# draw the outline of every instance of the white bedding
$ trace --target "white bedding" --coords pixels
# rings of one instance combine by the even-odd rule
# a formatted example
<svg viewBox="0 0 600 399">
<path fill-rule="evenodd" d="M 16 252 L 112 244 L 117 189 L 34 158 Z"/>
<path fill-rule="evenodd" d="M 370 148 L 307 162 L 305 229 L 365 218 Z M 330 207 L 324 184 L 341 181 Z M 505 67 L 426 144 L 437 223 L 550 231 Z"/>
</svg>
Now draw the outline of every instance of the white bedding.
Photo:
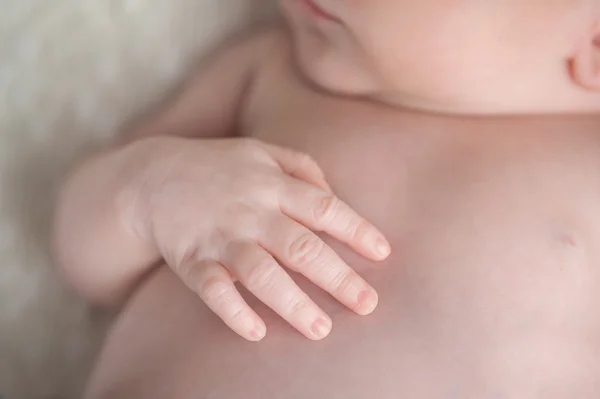
<svg viewBox="0 0 600 399">
<path fill-rule="evenodd" d="M 78 154 L 112 137 L 124 123 L 140 113 L 180 80 L 193 61 L 210 48 L 225 34 L 272 9 L 272 0 L 0 0 L 0 399 L 76 398 L 103 328 L 84 305 L 64 289 L 53 274 L 49 260 L 47 236 L 53 192 L 66 166 Z"/>
</svg>

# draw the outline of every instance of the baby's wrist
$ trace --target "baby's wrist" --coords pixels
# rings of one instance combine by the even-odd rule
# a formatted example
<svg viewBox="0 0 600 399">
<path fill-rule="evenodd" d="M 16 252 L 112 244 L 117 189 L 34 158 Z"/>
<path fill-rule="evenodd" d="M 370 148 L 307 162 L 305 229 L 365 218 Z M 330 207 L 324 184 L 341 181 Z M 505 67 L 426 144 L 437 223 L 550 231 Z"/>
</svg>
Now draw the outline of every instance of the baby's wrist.
<svg viewBox="0 0 600 399">
<path fill-rule="evenodd" d="M 178 151 L 185 145 L 190 143 L 184 143 L 185 139 L 167 136 L 155 136 L 134 141 L 116 150 L 120 152 L 117 163 L 118 167 L 117 176 L 120 181 L 117 185 L 117 189 L 115 195 L 119 218 L 125 227 L 136 237 L 150 245 L 156 246 L 153 232 L 152 213 L 152 203 L 157 191 L 163 187 L 165 181 L 169 179 L 170 167 L 176 159 Z"/>
</svg>

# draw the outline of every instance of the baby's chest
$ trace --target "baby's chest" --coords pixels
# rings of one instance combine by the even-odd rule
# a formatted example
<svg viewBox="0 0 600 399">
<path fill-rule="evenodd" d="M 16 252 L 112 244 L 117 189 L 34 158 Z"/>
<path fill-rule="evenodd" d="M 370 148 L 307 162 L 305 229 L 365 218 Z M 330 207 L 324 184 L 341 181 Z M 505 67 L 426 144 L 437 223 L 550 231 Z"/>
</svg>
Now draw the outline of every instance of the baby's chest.
<svg viewBox="0 0 600 399">
<path fill-rule="evenodd" d="M 588 130 L 577 124 L 567 124 L 571 129 L 556 129 L 547 122 L 464 121 L 375 106 L 364 103 L 344 101 L 321 95 L 296 83 L 273 87 L 248 120 L 247 133 L 253 137 L 310 154 L 322 168 L 334 191 L 356 211 L 383 231 L 395 250 L 387 263 L 397 269 L 398 276 L 380 284 L 394 283 L 390 290 L 409 281 L 427 282 L 431 289 L 439 291 L 443 287 L 456 296 L 459 289 L 471 296 L 489 289 L 502 291 L 498 281 L 504 279 L 522 287 L 518 296 L 527 295 L 529 282 L 545 273 L 549 286 L 555 283 L 554 277 L 569 281 L 568 273 L 561 276 L 563 265 L 587 262 L 594 265 L 600 260 L 597 243 L 600 239 L 600 134 Z M 326 240 L 357 269 L 369 273 L 370 265 L 338 243 Z M 444 271 L 468 278 L 468 289 Z M 574 281 L 590 274 L 575 271 Z"/>
<path fill-rule="evenodd" d="M 309 153 L 321 166 L 335 191 L 359 213 L 377 225 L 391 241 L 394 253 L 382 267 L 373 267 L 339 243 L 326 241 L 379 291 L 381 303 L 362 331 L 360 321 L 348 315 L 311 284 L 301 286 L 333 317 L 341 337 L 360 337 L 365 352 L 342 345 L 349 340 L 333 341 L 332 364 L 350 352 L 354 358 L 372 358 L 364 353 L 384 353 L 366 367 L 372 370 L 396 370 L 373 378 L 383 387 L 387 378 L 405 391 L 413 387 L 414 397 L 444 397 L 444 393 L 416 394 L 432 388 L 429 384 L 410 384 L 424 376 L 439 381 L 440 391 L 461 390 L 479 383 L 491 392 L 503 392 L 508 397 L 531 397 L 519 389 L 527 383 L 539 390 L 553 386 L 585 389 L 584 373 L 597 351 L 596 333 L 600 328 L 600 319 L 596 316 L 600 282 L 600 156 L 600 134 L 579 133 L 573 130 L 517 129 L 511 132 L 513 126 L 458 123 L 449 119 L 423 117 L 407 112 L 393 112 L 346 104 L 349 108 L 307 96 L 280 98 L 253 127 L 253 137 Z M 562 355 L 548 359 L 545 355 L 551 345 Z M 560 370 L 557 378 L 549 377 L 554 370 Z"/>
<path fill-rule="evenodd" d="M 552 129 L 549 123 L 463 120 L 389 108 L 365 102 L 343 100 L 318 93 L 291 75 L 278 84 L 265 85 L 257 94 L 257 100 L 249 108 L 244 122 L 245 134 L 272 143 L 304 152 L 312 156 L 323 170 L 334 191 L 357 211 L 388 232 L 398 236 L 411 228 L 407 225 L 412 215 L 418 224 L 436 214 L 439 221 L 461 218 L 465 220 L 475 218 L 489 224 L 506 223 L 506 213 L 516 215 L 520 212 L 541 218 L 563 212 L 573 219 L 576 214 L 587 213 L 587 219 L 600 208 L 600 133 L 591 133 L 577 124 L 571 125 L 572 129 Z M 515 225 L 525 220 L 514 216 Z M 456 220 L 445 228 L 456 228 Z M 444 230 L 444 224 L 435 228 Z"/>
<path fill-rule="evenodd" d="M 376 107 L 351 101 L 335 99 L 311 90 L 295 78 L 289 78 L 285 83 L 265 85 L 259 88 L 245 115 L 243 126 L 244 135 L 309 154 L 323 170 L 329 183 L 340 197 L 351 204 L 357 211 L 377 219 L 374 209 L 384 210 L 387 215 L 402 204 L 401 192 L 405 192 L 407 165 L 408 160 L 406 151 L 410 147 L 406 142 L 410 137 L 399 131 L 397 117 Z"/>
</svg>

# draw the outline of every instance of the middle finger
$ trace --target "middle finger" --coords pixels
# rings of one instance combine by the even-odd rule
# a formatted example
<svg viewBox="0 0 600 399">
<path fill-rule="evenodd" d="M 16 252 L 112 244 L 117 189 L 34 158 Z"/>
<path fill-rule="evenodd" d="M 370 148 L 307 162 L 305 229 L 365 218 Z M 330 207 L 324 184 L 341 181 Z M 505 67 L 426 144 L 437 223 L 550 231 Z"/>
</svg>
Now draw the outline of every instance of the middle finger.
<svg viewBox="0 0 600 399">
<path fill-rule="evenodd" d="M 329 293 L 339 301 L 355 312 L 362 315 L 370 314 L 376 307 L 378 300 L 376 291 L 339 257 L 340 256 L 312 231 L 284 215 L 276 215 L 259 238 L 259 243 L 287 267 L 303 275 L 315 284 Z"/>
</svg>

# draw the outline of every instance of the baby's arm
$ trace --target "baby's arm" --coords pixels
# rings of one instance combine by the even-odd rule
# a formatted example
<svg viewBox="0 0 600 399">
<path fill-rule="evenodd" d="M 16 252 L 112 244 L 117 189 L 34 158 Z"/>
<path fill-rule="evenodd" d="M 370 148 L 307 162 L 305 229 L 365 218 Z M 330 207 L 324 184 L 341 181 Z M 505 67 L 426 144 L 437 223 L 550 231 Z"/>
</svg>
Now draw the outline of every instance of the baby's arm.
<svg viewBox="0 0 600 399">
<path fill-rule="evenodd" d="M 134 209 L 135 195 L 128 196 L 127 186 L 131 180 L 131 173 L 144 170 L 143 166 L 149 161 L 142 154 L 151 154 L 152 146 L 162 146 L 153 136 L 223 137 L 235 134 L 237 114 L 252 83 L 254 73 L 268 48 L 274 32 L 263 32 L 224 49 L 204 67 L 177 98 L 161 112 L 123 137 L 134 142 L 99 154 L 83 162 L 67 180 L 59 199 L 55 221 L 54 248 L 60 271 L 79 293 L 89 300 L 103 304 L 115 304 L 123 301 L 133 286 L 161 259 L 160 255 L 133 231 L 123 225 L 127 210 Z"/>
<path fill-rule="evenodd" d="M 158 117 L 132 132 L 129 143 L 97 155 L 83 163 L 68 179 L 58 203 L 55 226 L 55 246 L 58 263 L 68 281 L 88 300 L 107 305 L 122 303 L 153 266 L 162 261 L 228 325 L 245 339 L 260 340 L 267 331 L 264 322 L 244 300 L 233 282 L 238 281 L 260 300 L 310 339 L 321 339 L 331 331 L 331 319 L 294 281 L 283 267 L 301 274 L 358 314 L 370 314 L 377 304 L 377 293 L 344 260 L 314 232 L 321 231 L 346 244 L 356 252 L 376 262 L 389 256 L 389 244 L 377 229 L 334 195 L 319 167 L 308 155 L 249 138 L 225 138 L 234 132 L 240 107 L 244 105 L 261 63 L 282 49 L 277 30 L 252 38 L 225 51 L 200 73 L 184 93 Z M 173 136 L 206 137 L 201 140 Z"/>
</svg>

